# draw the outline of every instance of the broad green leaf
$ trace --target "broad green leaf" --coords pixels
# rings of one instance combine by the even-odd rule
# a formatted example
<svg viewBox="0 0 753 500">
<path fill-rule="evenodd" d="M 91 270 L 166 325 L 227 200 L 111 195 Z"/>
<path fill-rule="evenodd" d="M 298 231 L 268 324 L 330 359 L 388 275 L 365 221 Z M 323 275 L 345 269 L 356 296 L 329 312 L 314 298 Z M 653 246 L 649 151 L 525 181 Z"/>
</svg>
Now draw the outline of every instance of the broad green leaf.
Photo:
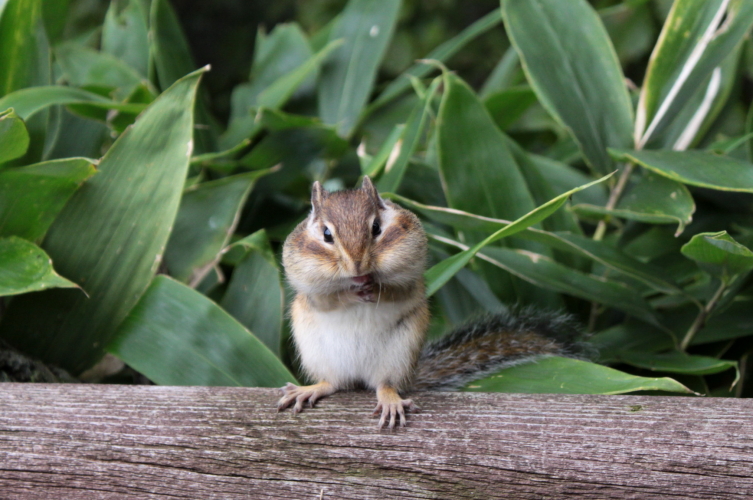
<svg viewBox="0 0 753 500">
<path fill-rule="evenodd" d="M 194 288 L 219 258 L 220 252 L 228 242 L 238 221 L 239 212 L 252 188 L 255 180 L 261 176 L 268 174 L 270 170 L 263 170 L 237 175 L 199 184 L 187 189 L 183 195 L 177 217 L 165 251 L 164 260 L 170 275 Z"/>
<path fill-rule="evenodd" d="M 535 154 L 527 153 L 527 155 L 535 164 L 541 174 L 551 186 L 556 193 L 561 193 L 590 182 L 592 177 L 573 167 L 561 161 Z M 579 192 L 574 195 L 572 199 L 572 203 L 586 203 L 603 206 L 608 202 L 608 190 L 606 185 L 599 185 L 591 189 Z"/>
<path fill-rule="evenodd" d="M 0 164 L 22 156 L 26 153 L 29 145 L 29 134 L 23 121 L 15 112 L 12 108 L 4 111 L 0 111 Z"/>
<path fill-rule="evenodd" d="M 425 56 L 424 60 L 446 61 L 468 44 L 502 22 L 500 11 L 497 9 L 479 19 L 452 38 L 442 43 Z M 423 78 L 433 70 L 433 66 L 419 61 L 389 83 L 369 107 L 369 112 L 385 104 L 398 96 L 410 88 L 410 81 L 412 77 Z"/>
<path fill-rule="evenodd" d="M 89 292 L 89 299 L 78 293 L 52 291 L 16 298 L 9 307 L 0 324 L 0 335 L 22 351 L 75 373 L 80 373 L 98 361 L 117 327 L 148 285 L 161 260 L 178 208 L 191 154 L 193 126 L 193 105 L 202 70 L 186 76 L 166 91 L 146 109 L 133 126 L 123 133 L 102 158 L 97 175 L 73 195 L 48 231 L 44 246 L 60 271 Z"/>
<path fill-rule="evenodd" d="M 401 0 L 350 0 L 330 34 L 330 41 L 344 39 L 345 43 L 337 49 L 322 67 L 318 90 L 319 115 L 325 123 L 336 126 L 339 134 L 344 137 L 349 137 L 357 124 L 362 111 L 371 93 L 379 65 L 389 42 L 397 20 Z"/>
<path fill-rule="evenodd" d="M 556 249 L 591 259 L 600 264 L 645 283 L 653 288 L 668 294 L 682 293 L 679 287 L 660 269 L 642 262 L 603 242 L 594 240 L 581 235 L 565 232 L 549 232 L 529 227 L 512 236 L 544 244 Z M 392 193 L 382 193 L 382 197 L 394 200 L 402 205 L 435 221 L 460 229 L 493 232 L 506 227 L 512 222 L 479 216 L 451 208 L 424 205 Z"/>
<path fill-rule="evenodd" d="M 169 0 L 151 0 L 149 41 L 151 42 L 151 51 L 157 76 L 161 89 L 166 89 L 176 81 L 197 68 L 193 60 L 188 42 L 175 12 L 170 4 Z M 216 124 L 208 109 L 204 92 L 200 91 L 196 104 L 195 121 L 198 126 L 194 133 L 195 149 L 200 154 L 217 150 L 218 133 Z"/>
<path fill-rule="evenodd" d="M 472 382 L 465 387 L 464 391 L 483 392 L 544 393 L 563 394 L 621 394 L 638 391 L 656 390 L 670 392 L 691 393 L 692 391 L 673 379 L 665 377 L 659 378 L 650 378 L 631 375 L 608 367 L 580 360 L 558 357 L 549 357 L 538 361 L 506 369 L 479 381 Z"/>
<path fill-rule="evenodd" d="M 502 11 L 508 35 L 520 55 L 527 78 L 545 109 L 571 132 L 581 149 L 586 160 L 594 170 L 603 174 L 613 170 L 613 163 L 606 151 L 607 147 L 625 148 L 632 146 L 632 108 L 618 59 L 607 33 L 598 16 L 585 0 L 502 0 Z"/>
<path fill-rule="evenodd" d="M 530 87 L 526 86 L 518 86 L 499 91 L 485 98 L 484 103 L 487 110 L 497 125 L 501 130 L 505 130 L 524 114 L 536 101 L 536 95 Z"/>
<path fill-rule="evenodd" d="M 143 78 L 133 69 L 118 59 L 111 55 L 70 43 L 59 46 L 56 50 L 56 62 L 61 66 L 64 77 L 71 86 L 78 87 L 94 86 L 99 87 L 109 87 L 115 89 L 111 94 L 115 100 L 121 101 L 130 95 L 135 88 L 144 82 Z"/>
<path fill-rule="evenodd" d="M 43 17 L 47 34 L 53 44 L 62 37 L 68 17 L 70 0 L 44 0 Z M 0 0 L 0 13 L 2 10 L 2 5 L 5 0 Z"/>
<path fill-rule="evenodd" d="M 0 16 L 0 98 L 19 89 L 33 86 L 48 85 L 50 81 L 50 59 L 49 48 L 42 17 L 42 0 L 8 0 Z M 10 106 L 0 106 L 0 111 Z"/>
<path fill-rule="evenodd" d="M 0 297 L 54 288 L 79 288 L 76 284 L 58 275 L 53 268 L 51 259 L 42 249 L 27 240 L 13 236 L 6 238 L 0 238 Z M 80 291 L 76 291 L 81 295 L 85 295 Z"/>
<path fill-rule="evenodd" d="M 230 386 L 273 387 L 296 381 L 294 377 L 266 346 L 216 304 L 201 294 L 165 276 L 157 276 L 139 301 L 124 320 L 107 350 L 156 383 L 163 385 Z"/>
<path fill-rule="evenodd" d="M 61 86 L 39 86 L 16 91 L 0 99 L 0 109 L 14 108 L 15 112 L 25 121 L 45 108 L 56 105 L 85 105 L 105 110 L 111 109 L 133 114 L 138 114 L 146 107 L 141 104 L 125 104 L 113 101 L 92 92 L 77 88 Z"/>
<path fill-rule="evenodd" d="M 571 208 L 576 214 L 587 217 L 599 219 L 603 216 L 611 216 L 655 224 L 677 224 L 676 236 L 682 233 L 686 225 L 692 221 L 692 215 L 695 211 L 695 204 L 689 191 L 683 184 L 650 172 L 646 172 L 639 181 L 631 185 L 627 188 L 614 209 L 608 209 L 602 206 L 585 205 L 576 205 Z"/>
<path fill-rule="evenodd" d="M 252 108 L 261 107 L 276 110 L 282 107 L 302 84 L 317 70 L 327 56 L 343 43 L 336 40 L 328 44 L 305 62 L 296 68 L 281 76 L 268 86 L 255 95 L 252 102 L 241 94 L 233 96 L 234 117 L 227 130 L 221 139 L 222 146 L 228 148 L 253 135 L 262 129 L 260 124 L 256 123 L 255 116 L 252 112 Z M 246 114 L 241 113 L 245 107 Z"/>
<path fill-rule="evenodd" d="M 726 156 L 722 156 L 706 151 L 642 151 L 610 150 L 610 153 L 621 160 L 634 162 L 656 173 L 684 184 L 724 191 L 753 192 L 753 164 Z"/>
<path fill-rule="evenodd" d="M 476 245 L 441 262 L 426 271 L 425 276 L 427 287 L 427 296 L 431 296 L 459 270 L 463 268 L 473 257 L 480 250 L 487 245 L 503 238 L 520 232 L 527 228 L 536 224 L 549 216 L 565 204 L 569 196 L 576 192 L 608 179 L 613 173 L 602 178 L 564 193 L 535 209 L 494 233 Z"/>
<path fill-rule="evenodd" d="M 257 336 L 275 355 L 280 356 L 282 327 L 285 304 L 281 272 L 264 229 L 263 229 L 233 244 L 233 247 L 242 247 L 247 255 L 236 265 L 224 296 L 219 305 Z"/>
<path fill-rule="evenodd" d="M 665 128 L 713 71 L 738 44 L 753 23 L 753 2 L 749 0 L 675 0 L 650 59 L 638 106 L 635 127 L 636 144 L 641 147 Z"/>
<path fill-rule="evenodd" d="M 444 78 L 444 93 L 437 122 L 439 165 L 446 197 L 450 207 L 481 215 L 497 218 L 512 219 L 532 210 L 536 206 L 516 162 L 506 144 L 504 135 L 498 129 L 482 104 L 467 84 L 451 73 L 445 73 Z"/>
<path fill-rule="evenodd" d="M 685 374 L 702 375 L 718 373 L 730 369 L 735 369 L 739 376 L 738 363 L 706 356 L 692 355 L 678 351 L 672 351 L 665 353 L 649 353 L 633 351 L 621 352 L 619 356 L 620 361 L 636 367 L 657 371 Z"/>
<path fill-rule="evenodd" d="M 0 171 L 0 236 L 18 236 L 31 241 L 40 241 L 64 205 L 84 181 L 96 173 L 93 162 L 84 158 L 68 158 L 61 160 L 54 160 L 33 165 Z"/>
<path fill-rule="evenodd" d="M 652 353 L 673 348 L 678 341 L 670 333 L 657 326 L 629 319 L 628 320 L 595 334 L 588 338 L 588 343 L 593 345 L 598 353 L 598 361 L 605 364 L 618 363 L 622 353 L 634 351 L 644 353 Z"/>
<path fill-rule="evenodd" d="M 536 286 L 603 304 L 626 312 L 649 323 L 657 324 L 653 310 L 634 288 L 619 282 L 580 272 L 556 262 L 543 255 L 521 250 L 493 247 L 487 247 L 481 258 Z"/>
<path fill-rule="evenodd" d="M 103 53 L 109 54 L 121 60 L 143 77 L 147 77 L 149 73 L 150 55 L 148 35 L 149 9 L 149 0 L 127 0 L 123 1 L 112 1 L 105 17 L 102 29 L 102 37 L 101 44 Z M 125 2 L 125 7 L 121 6 Z"/>
<path fill-rule="evenodd" d="M 689 242 L 680 249 L 683 255 L 697 262 L 701 268 L 726 282 L 736 276 L 753 268 L 753 252 L 745 246 L 735 241 L 726 231 L 715 233 L 702 233 L 694 235 Z"/>
<path fill-rule="evenodd" d="M 380 191 L 397 191 L 401 183 L 409 162 L 415 151 L 428 125 L 429 117 L 432 112 L 434 97 L 442 81 L 442 78 L 436 78 L 424 96 L 417 104 L 407 121 L 399 145 L 399 152 L 394 162 L 387 164 L 383 175 L 376 185 Z"/>
</svg>

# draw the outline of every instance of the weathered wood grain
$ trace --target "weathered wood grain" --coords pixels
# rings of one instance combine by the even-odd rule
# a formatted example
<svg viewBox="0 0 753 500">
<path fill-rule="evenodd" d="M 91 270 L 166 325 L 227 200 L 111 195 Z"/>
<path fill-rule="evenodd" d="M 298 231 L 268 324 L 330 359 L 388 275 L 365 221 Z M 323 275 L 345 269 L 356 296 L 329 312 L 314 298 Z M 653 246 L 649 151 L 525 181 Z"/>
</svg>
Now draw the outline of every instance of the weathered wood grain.
<svg viewBox="0 0 753 500">
<path fill-rule="evenodd" d="M 409 417 L 409 427 L 395 431 L 378 431 L 370 414 L 375 402 L 369 393 L 336 394 L 296 417 L 274 411 L 277 394 L 274 390 L 225 388 L 18 384 L 0 384 L 0 499 L 149 499 L 156 498 L 235 499 L 279 498 L 290 499 L 429 499 L 531 499 L 576 497 L 580 499 L 753 498 L 753 400 L 669 397 L 420 393 L 414 396 L 422 411 Z"/>
</svg>

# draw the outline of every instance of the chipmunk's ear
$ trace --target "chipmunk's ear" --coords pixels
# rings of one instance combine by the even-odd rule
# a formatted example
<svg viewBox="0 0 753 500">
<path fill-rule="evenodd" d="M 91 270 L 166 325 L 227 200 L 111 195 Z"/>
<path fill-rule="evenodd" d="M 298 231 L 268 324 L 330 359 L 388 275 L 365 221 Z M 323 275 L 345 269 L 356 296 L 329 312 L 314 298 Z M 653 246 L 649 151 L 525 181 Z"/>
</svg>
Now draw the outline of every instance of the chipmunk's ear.
<svg viewBox="0 0 753 500">
<path fill-rule="evenodd" d="M 312 187 L 311 201 L 312 207 L 312 211 L 316 217 L 320 211 L 323 201 L 330 193 L 325 189 L 323 187 L 319 181 L 315 181 Z"/>
<path fill-rule="evenodd" d="M 369 176 L 364 176 L 362 181 L 361 190 L 365 192 L 370 198 L 374 200 L 378 207 L 381 209 L 385 208 L 384 201 L 380 196 L 376 188 L 373 184 Z"/>
</svg>

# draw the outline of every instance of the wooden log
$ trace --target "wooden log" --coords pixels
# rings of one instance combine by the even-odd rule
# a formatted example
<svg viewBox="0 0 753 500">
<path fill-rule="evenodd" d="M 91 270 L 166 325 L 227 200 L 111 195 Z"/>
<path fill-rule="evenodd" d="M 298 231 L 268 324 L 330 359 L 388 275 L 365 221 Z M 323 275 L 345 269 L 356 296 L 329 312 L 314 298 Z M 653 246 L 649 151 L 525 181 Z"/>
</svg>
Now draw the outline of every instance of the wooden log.
<svg viewBox="0 0 753 500">
<path fill-rule="evenodd" d="M 413 396 L 422 412 L 410 415 L 408 427 L 394 431 L 377 430 L 371 414 L 376 398 L 365 392 L 335 394 L 295 417 L 274 410 L 278 392 L 269 389 L 80 385 L 11 384 L 0 384 L 0 499 L 255 499 L 259 498 L 310 499 L 491 499 L 577 498 L 582 499 L 753 498 L 753 400 L 679 397 L 546 395 L 459 393 L 420 393 Z"/>
</svg>

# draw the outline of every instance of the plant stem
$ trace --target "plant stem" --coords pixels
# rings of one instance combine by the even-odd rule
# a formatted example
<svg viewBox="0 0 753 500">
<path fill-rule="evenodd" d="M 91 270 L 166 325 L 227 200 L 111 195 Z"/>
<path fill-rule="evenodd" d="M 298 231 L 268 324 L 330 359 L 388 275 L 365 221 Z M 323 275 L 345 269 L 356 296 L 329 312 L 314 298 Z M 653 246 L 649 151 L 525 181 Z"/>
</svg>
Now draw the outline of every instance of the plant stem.
<svg viewBox="0 0 753 500">
<path fill-rule="evenodd" d="M 614 209 L 618 202 L 624 190 L 628 180 L 634 168 L 634 163 L 627 163 L 617 183 L 611 192 L 607 203 L 604 207 L 608 210 Z M 599 221 L 593 237 L 593 241 L 601 241 L 603 238 L 607 227 L 608 219 L 609 218 Z"/>
<path fill-rule="evenodd" d="M 685 352 L 696 334 L 704 325 L 709 314 L 710 314 L 726 288 L 726 283 L 722 282 L 720 286 L 706 305 L 699 313 L 680 344 L 680 351 Z"/>
</svg>

